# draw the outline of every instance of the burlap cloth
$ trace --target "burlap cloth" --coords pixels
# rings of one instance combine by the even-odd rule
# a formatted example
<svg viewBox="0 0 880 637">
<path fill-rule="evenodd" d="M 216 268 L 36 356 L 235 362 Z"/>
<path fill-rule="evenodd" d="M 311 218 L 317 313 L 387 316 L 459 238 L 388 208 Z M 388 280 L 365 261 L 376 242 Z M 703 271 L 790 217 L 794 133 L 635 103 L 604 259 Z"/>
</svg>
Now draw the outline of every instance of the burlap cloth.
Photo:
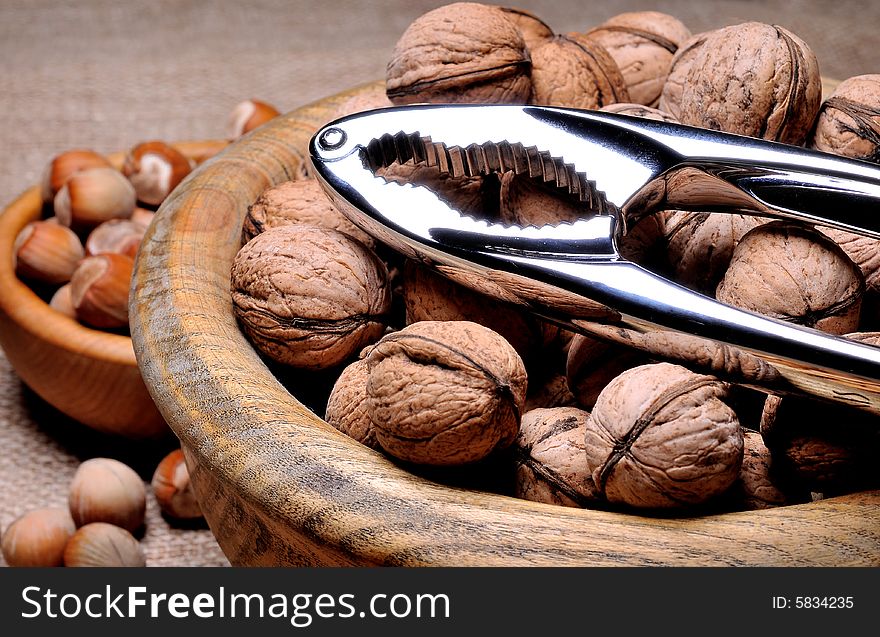
<svg viewBox="0 0 880 637">
<path fill-rule="evenodd" d="M 223 138 L 228 114 L 237 102 L 252 97 L 267 101 L 284 111 L 363 82 L 383 77 L 385 64 L 396 39 L 416 16 L 443 3 L 425 0 L 342 1 L 226 0 L 79 0 L 72 2 L 41 0 L 0 0 L 0 202 L 4 205 L 26 187 L 35 184 L 48 158 L 68 148 L 87 147 L 103 152 L 119 151 L 146 139 L 181 140 Z M 816 52 L 824 76 L 840 79 L 859 74 L 880 72 L 878 37 L 880 3 L 869 0 L 790 0 L 732 1 L 522 0 L 510 4 L 531 10 L 558 31 L 582 30 L 622 11 L 652 9 L 676 15 L 695 32 L 753 19 L 780 24 L 801 36 Z M 47 505 L 65 505 L 69 481 L 80 461 L 99 455 L 116 457 L 133 465 L 147 480 L 169 445 L 139 446 L 97 434 L 55 412 L 24 387 L 0 352 L 0 529 L 28 510 Z M 181 528 L 163 519 L 151 493 L 143 542 L 149 565 L 219 566 L 229 564 L 207 527 Z"/>
</svg>

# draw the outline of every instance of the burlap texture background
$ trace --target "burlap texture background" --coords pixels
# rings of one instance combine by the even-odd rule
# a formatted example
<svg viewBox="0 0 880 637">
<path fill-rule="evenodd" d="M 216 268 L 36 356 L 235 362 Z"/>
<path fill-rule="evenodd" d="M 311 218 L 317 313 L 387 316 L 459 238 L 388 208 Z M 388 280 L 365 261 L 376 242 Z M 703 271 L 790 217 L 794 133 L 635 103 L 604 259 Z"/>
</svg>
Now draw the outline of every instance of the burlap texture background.
<svg viewBox="0 0 880 637">
<path fill-rule="evenodd" d="M 285 111 L 362 82 L 383 77 L 385 64 L 397 38 L 415 17 L 445 2 L 426 0 L 339 1 L 229 0 L 80 0 L 73 2 L 42 0 L 0 0 L 0 202 L 4 205 L 37 180 L 48 158 L 68 148 L 87 147 L 103 152 L 119 151 L 146 139 L 181 140 L 223 138 L 228 114 L 236 103 L 248 97 L 263 99 Z M 777 23 L 800 35 L 816 52 L 824 76 L 840 79 L 859 74 L 880 72 L 877 28 L 880 23 L 880 3 L 869 0 L 721 0 L 698 2 L 687 0 L 521 0 L 510 4 L 531 10 L 558 31 L 584 30 L 621 11 L 652 9 L 676 15 L 695 32 L 748 20 Z M 80 461 L 106 454 L 132 463 L 147 480 L 165 448 L 144 448 L 95 434 L 46 407 L 23 386 L 0 351 L 0 529 L 30 508 L 66 504 L 67 485 Z M 229 564 L 207 528 L 178 528 L 163 520 L 151 495 L 144 541 L 149 566 L 220 566 Z"/>
</svg>

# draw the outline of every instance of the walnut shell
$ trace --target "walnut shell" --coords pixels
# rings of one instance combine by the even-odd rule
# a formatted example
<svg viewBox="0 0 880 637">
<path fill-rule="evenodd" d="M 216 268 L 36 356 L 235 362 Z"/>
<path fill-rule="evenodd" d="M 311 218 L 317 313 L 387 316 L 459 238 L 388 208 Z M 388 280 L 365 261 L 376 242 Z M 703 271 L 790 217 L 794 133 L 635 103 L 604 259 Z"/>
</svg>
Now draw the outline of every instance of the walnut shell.
<svg viewBox="0 0 880 637">
<path fill-rule="evenodd" d="M 510 170 L 501 176 L 499 197 L 500 201 L 499 218 L 501 222 L 509 225 L 530 226 L 554 225 L 563 222 L 573 222 L 589 213 L 587 205 L 568 195 L 565 191 L 543 183 L 524 174 L 516 174 Z"/>
<path fill-rule="evenodd" d="M 441 174 L 436 167 L 408 162 L 403 164 L 394 163 L 377 171 L 377 174 L 387 181 L 399 184 L 412 184 L 429 189 L 451 207 L 462 214 L 480 217 L 492 217 L 498 214 L 499 179 L 497 175 L 453 177 L 448 174 Z"/>
<path fill-rule="evenodd" d="M 283 182 L 264 191 L 249 207 L 243 223 L 242 234 L 242 245 L 267 229 L 296 223 L 312 225 L 337 230 L 351 236 L 370 247 L 374 245 L 372 237 L 356 226 L 337 210 L 326 195 L 315 178 Z"/>
<path fill-rule="evenodd" d="M 718 29 L 707 34 L 701 45 L 694 52 L 695 43 L 691 43 L 689 69 L 682 81 L 682 88 L 678 109 L 661 98 L 660 107 L 679 119 L 684 124 L 794 144 L 804 144 L 821 104 L 821 79 L 816 56 L 805 42 L 783 27 L 756 22 L 747 22 Z"/>
<path fill-rule="evenodd" d="M 386 69 L 386 92 L 389 99 L 397 105 L 421 102 L 497 103 L 527 103 L 531 89 L 529 53 L 520 30 L 498 7 L 472 2 L 455 2 L 427 12 L 411 23 L 396 44 Z"/>
<path fill-rule="evenodd" d="M 669 114 L 679 122 L 682 96 L 688 81 L 688 76 L 707 38 L 711 32 L 702 32 L 694 35 L 680 45 L 670 62 L 670 66 L 658 102 L 658 109 Z"/>
<path fill-rule="evenodd" d="M 231 279 L 233 310 L 245 334 L 264 355 L 278 362 L 300 368 L 325 369 L 342 363 L 365 346 L 381 337 L 390 305 L 387 268 L 368 247 L 347 235 L 332 229 L 297 224 L 272 228 L 261 233 L 242 247 L 233 260 Z"/>
<path fill-rule="evenodd" d="M 529 361 L 544 342 L 544 333 L 541 320 L 523 311 L 452 281 L 429 268 L 409 259 L 404 265 L 403 279 L 404 283 L 403 293 L 407 325 L 423 321 L 454 321 L 469 320 L 485 326 L 504 337 L 525 361 Z"/>
<path fill-rule="evenodd" d="M 569 349 L 566 364 L 566 378 L 569 389 L 575 397 L 579 405 L 587 409 L 592 409 L 601 391 L 615 378 L 625 371 L 648 362 L 647 356 L 637 350 L 580 334 L 576 334 Z"/>
<path fill-rule="evenodd" d="M 703 213 L 684 211 L 672 211 L 666 216 L 664 226 L 667 265 L 673 278 L 682 285 L 712 296 L 730 263 L 735 246 L 748 231 L 768 221 L 763 218 L 747 215 L 720 213 Z"/>
<path fill-rule="evenodd" d="M 761 433 L 775 464 L 784 476 L 805 488 L 821 492 L 847 492 L 880 486 L 880 473 L 876 461 L 880 446 L 876 415 L 839 405 L 794 397 L 769 396 L 766 402 L 761 421 Z"/>
<path fill-rule="evenodd" d="M 557 36 L 531 51 L 532 69 L 532 89 L 530 103 L 538 105 L 596 109 L 611 103 L 632 101 L 626 88 L 626 83 L 615 62 L 603 48 L 594 42 L 586 39 L 566 36 Z"/>
<path fill-rule="evenodd" d="M 856 159 L 880 162 L 880 74 L 866 74 L 847 78 L 840 83 L 820 108 L 810 142 L 811 147 L 818 150 Z"/>
<path fill-rule="evenodd" d="M 542 44 L 554 36 L 553 29 L 532 12 L 516 7 L 500 7 L 501 10 L 509 20 L 515 24 L 519 30 L 525 42 L 527 49 L 531 50 Z"/>
<path fill-rule="evenodd" d="M 775 318 L 808 326 L 831 333 L 841 334 L 857 330 L 862 297 L 865 287 L 864 278 L 859 269 L 836 243 L 815 229 L 791 222 L 775 221 L 757 227 L 746 233 L 734 249 L 730 264 L 716 291 L 716 297 L 719 301 Z"/>
<path fill-rule="evenodd" d="M 516 475 L 515 495 L 520 498 L 533 501 L 572 507 L 584 507 L 599 499 L 586 459 L 585 438 L 586 424 L 590 416 L 589 412 L 573 407 L 560 407 L 549 409 L 534 409 L 523 414 L 518 435 L 514 443 Z"/>
<path fill-rule="evenodd" d="M 376 437 L 374 427 L 366 408 L 368 370 L 365 358 L 361 358 L 345 367 L 334 384 L 327 402 L 325 417 L 326 422 L 355 440 L 373 449 L 381 449 Z"/>
<path fill-rule="evenodd" d="M 630 102 L 621 102 L 603 106 L 600 110 L 604 112 L 614 113 L 637 117 L 641 117 L 646 119 L 674 123 L 678 123 L 678 120 L 670 114 L 658 108 Z"/>
<path fill-rule="evenodd" d="M 783 488 L 783 482 L 773 469 L 772 452 L 766 447 L 760 432 L 744 430 L 744 448 L 743 461 L 738 479 L 731 489 L 730 495 L 741 510 L 759 510 L 806 502 L 810 499 L 808 490 L 793 488 L 789 485 Z"/>
<path fill-rule="evenodd" d="M 577 407 L 577 400 L 569 388 L 566 374 L 559 372 L 546 375 L 530 376 L 528 390 L 524 407 L 524 412 L 540 408 Z"/>
<path fill-rule="evenodd" d="M 517 435 L 527 387 L 526 372 L 521 358 L 503 337 L 482 325 L 468 321 L 423 321 L 387 335 L 371 348 L 366 358 L 369 374 L 367 385 L 367 411 L 374 425 L 377 441 L 388 454 L 406 461 L 431 465 L 458 465 L 482 460 L 495 450 L 508 447 Z"/>
<path fill-rule="evenodd" d="M 586 437 L 587 460 L 598 489 L 609 501 L 644 508 L 668 508 L 702 503 L 728 489 L 738 477 L 743 455 L 743 434 L 735 412 L 724 402 L 728 385 L 711 376 L 696 374 L 680 366 L 667 363 L 654 363 L 630 369 L 613 380 L 599 396 L 588 423 Z"/>
<path fill-rule="evenodd" d="M 635 11 L 618 14 L 600 25 L 586 32 L 585 37 L 594 40 L 607 51 L 617 64 L 625 81 L 632 102 L 649 106 L 656 106 L 666 79 L 672 59 L 679 47 L 692 36 L 688 27 L 675 17 L 658 11 Z"/>
</svg>

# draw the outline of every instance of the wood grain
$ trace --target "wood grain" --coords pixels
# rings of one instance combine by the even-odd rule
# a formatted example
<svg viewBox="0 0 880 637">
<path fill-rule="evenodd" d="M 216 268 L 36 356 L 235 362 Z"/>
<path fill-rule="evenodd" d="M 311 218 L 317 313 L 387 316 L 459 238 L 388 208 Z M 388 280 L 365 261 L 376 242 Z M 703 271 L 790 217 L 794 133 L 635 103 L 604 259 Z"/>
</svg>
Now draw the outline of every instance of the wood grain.
<svg viewBox="0 0 880 637">
<path fill-rule="evenodd" d="M 127 336 L 91 329 L 50 308 L 47 303 L 15 275 L 13 260 L 13 244 L 18 232 L 29 222 L 41 217 L 42 205 L 38 186 L 33 186 L 8 205 L 0 218 L 0 344 L 15 371 L 32 390 L 50 404 L 72 418 L 97 430 L 132 438 L 154 438 L 170 434 L 167 425 L 150 397 L 137 366 L 131 339 Z M 223 141 L 183 142 L 176 145 L 189 156 L 200 161 L 228 144 Z M 123 154 L 110 155 L 111 164 L 121 166 Z"/>
<path fill-rule="evenodd" d="M 338 106 L 362 87 L 280 116 L 234 144 L 206 164 L 160 208 L 137 261 L 131 312 L 132 334 L 136 355 L 152 396 L 182 444 L 198 497 L 211 528 L 233 565 L 388 565 L 411 566 L 544 565 L 674 565 L 678 566 L 743 565 L 880 565 L 880 492 L 869 492 L 772 510 L 676 519 L 651 518 L 630 514 L 570 509 L 441 485 L 406 472 L 382 456 L 339 433 L 304 406 L 275 378 L 236 326 L 230 305 L 229 276 L 247 206 L 267 187 L 301 174 L 308 141 L 315 130 L 333 115 Z"/>
</svg>

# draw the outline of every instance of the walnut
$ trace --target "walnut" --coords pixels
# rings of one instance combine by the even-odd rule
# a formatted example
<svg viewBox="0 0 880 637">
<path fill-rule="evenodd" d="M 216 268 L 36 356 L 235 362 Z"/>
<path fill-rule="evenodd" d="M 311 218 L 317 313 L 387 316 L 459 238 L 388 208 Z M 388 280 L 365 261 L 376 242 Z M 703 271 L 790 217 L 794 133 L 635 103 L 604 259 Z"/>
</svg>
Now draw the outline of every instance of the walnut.
<svg viewBox="0 0 880 637">
<path fill-rule="evenodd" d="M 859 268 L 865 278 L 866 288 L 862 303 L 860 329 L 880 329 L 880 240 L 851 232 L 823 226 L 817 228 L 836 242 Z"/>
<path fill-rule="evenodd" d="M 503 336 L 525 361 L 530 361 L 544 343 L 544 332 L 541 321 L 525 311 L 472 290 L 451 280 L 416 262 L 408 260 L 404 265 L 403 277 L 404 285 L 403 293 L 407 325 L 423 321 L 450 321 L 467 320 L 476 322 L 489 328 Z"/>
<path fill-rule="evenodd" d="M 568 387 L 577 400 L 578 404 L 587 409 L 592 409 L 601 391 L 615 378 L 625 371 L 648 362 L 647 356 L 638 350 L 579 334 L 574 337 L 568 352 L 566 364 L 566 376 Z"/>
<path fill-rule="evenodd" d="M 596 109 L 611 103 L 631 101 L 624 79 L 614 61 L 602 47 L 589 40 L 564 36 L 557 36 L 531 51 L 532 67 L 532 91 L 530 103 L 538 105 Z"/>
<path fill-rule="evenodd" d="M 514 443 L 516 475 L 515 497 L 533 501 L 572 507 L 584 507 L 599 499 L 586 459 L 585 438 L 586 424 L 590 416 L 589 412 L 573 407 L 560 407 L 549 409 L 534 409 L 523 414 L 518 435 Z"/>
<path fill-rule="evenodd" d="M 507 172 L 502 175 L 500 183 L 500 206 L 498 215 L 502 223 L 524 227 L 530 225 L 538 226 L 559 224 L 561 222 L 573 222 L 589 213 L 586 205 L 569 195 L 565 191 L 543 183 L 524 174 L 517 175 L 513 172 Z"/>
<path fill-rule="evenodd" d="M 864 278 L 859 269 L 836 243 L 815 229 L 792 222 L 775 221 L 757 227 L 746 233 L 734 249 L 730 264 L 716 290 L 716 297 L 719 301 L 775 318 L 816 328 L 830 333 L 841 334 L 857 330 L 862 297 L 865 287 Z"/>
<path fill-rule="evenodd" d="M 259 234 L 240 249 L 233 261 L 231 279 L 233 310 L 244 332 L 259 351 L 274 361 L 300 368 L 323 369 L 338 365 L 382 335 L 390 305 L 386 268 L 371 249 L 347 235 L 332 229 L 297 224 L 272 228 Z"/>
<path fill-rule="evenodd" d="M 654 363 L 630 369 L 613 380 L 599 396 L 588 423 L 586 435 L 587 461 L 598 489 L 609 501 L 644 508 L 669 508 L 702 503 L 726 491 L 738 477 L 743 455 L 743 433 L 735 413 L 725 402 L 728 386 L 714 377 L 694 373 L 681 366 L 668 363 Z"/>
<path fill-rule="evenodd" d="M 637 117 L 641 117 L 646 119 L 674 123 L 678 123 L 678 120 L 670 114 L 657 108 L 636 103 L 626 102 L 604 105 L 600 110 L 604 112 L 614 113 Z"/>
<path fill-rule="evenodd" d="M 526 372 L 521 358 L 503 337 L 482 325 L 468 321 L 422 321 L 385 336 L 370 349 L 366 358 L 368 373 L 366 409 L 373 423 L 378 442 L 388 454 L 405 461 L 431 465 L 458 465 L 482 460 L 494 451 L 509 447 L 517 435 L 527 387 Z"/>
<path fill-rule="evenodd" d="M 463 214 L 479 217 L 492 217 L 497 215 L 500 184 L 498 175 L 453 177 L 448 174 L 441 174 L 437 168 L 410 162 L 404 164 L 394 163 L 378 170 L 377 174 L 389 182 L 400 184 L 412 184 L 429 189 L 453 209 Z"/>
<path fill-rule="evenodd" d="M 867 74 L 848 78 L 840 83 L 820 108 L 810 143 L 811 148 L 857 159 L 880 162 L 880 74 Z"/>
<path fill-rule="evenodd" d="M 674 97 L 661 98 L 660 107 L 671 114 L 684 124 L 794 144 L 804 143 L 816 117 L 821 101 L 821 79 L 815 54 L 805 42 L 783 27 L 756 22 L 748 22 L 715 30 L 707 34 L 701 44 L 690 42 L 685 64 L 687 72 L 683 77 L 676 72 L 674 59 L 669 78 L 682 87 L 678 107 L 672 104 Z"/>
<path fill-rule="evenodd" d="M 666 211 L 659 211 L 639 219 L 632 227 L 627 228 L 625 234 L 618 240 L 618 250 L 624 258 L 652 270 L 662 269 L 662 265 L 665 263 L 666 245 L 664 240 L 666 219 L 670 213 Z"/>
<path fill-rule="evenodd" d="M 542 44 L 553 37 L 554 33 L 550 26 L 545 23 L 532 12 L 520 8 L 510 7 L 500 7 L 501 10 L 509 20 L 517 26 L 525 42 L 527 49 L 531 50 Z"/>
<path fill-rule="evenodd" d="M 361 443 L 374 449 L 380 449 L 372 422 L 366 409 L 366 389 L 368 377 L 368 371 L 365 356 L 367 349 L 361 355 L 360 359 L 351 363 L 344 368 L 333 386 L 326 407 L 324 420 L 340 431 Z"/>
<path fill-rule="evenodd" d="M 292 224 L 306 224 L 328 228 L 343 232 L 371 247 L 375 244 L 372 237 L 362 231 L 337 210 L 326 195 L 315 178 L 283 182 L 264 191 L 248 209 L 247 214 L 243 222 L 242 237 L 242 245 L 267 229 Z"/>
<path fill-rule="evenodd" d="M 384 85 L 378 84 L 360 90 L 355 94 L 343 100 L 335 109 L 332 116 L 327 118 L 327 122 L 349 115 L 360 112 L 374 109 L 390 107 L 394 104 L 388 99 Z"/>
<path fill-rule="evenodd" d="M 595 41 L 606 50 L 615 61 L 622 74 L 632 102 L 649 106 L 657 106 L 662 89 L 666 79 L 673 56 L 681 45 L 692 36 L 687 26 L 673 16 L 656 11 L 636 11 L 619 14 L 587 32 L 584 37 Z"/>
<path fill-rule="evenodd" d="M 530 411 L 538 408 L 577 407 L 577 400 L 569 388 L 566 374 L 559 372 L 547 374 L 530 375 L 527 395 L 523 411 Z"/>
<path fill-rule="evenodd" d="M 688 80 L 688 76 L 710 32 L 703 32 L 692 36 L 679 46 L 671 61 L 667 76 L 661 91 L 657 107 L 662 111 L 667 113 L 679 122 L 682 95 Z"/>
<path fill-rule="evenodd" d="M 772 455 L 774 463 L 783 475 L 804 488 L 826 493 L 847 492 L 880 486 L 880 473 L 876 461 L 880 448 L 880 437 L 877 415 L 839 405 L 795 397 L 769 396 L 766 402 L 761 421 L 761 434 Z"/>
<path fill-rule="evenodd" d="M 427 12 L 412 22 L 397 42 L 386 70 L 386 92 L 390 100 L 397 105 L 421 102 L 498 103 L 527 103 L 531 89 L 529 55 L 520 29 L 497 7 L 473 2 L 455 2 Z"/>
<path fill-rule="evenodd" d="M 664 229 L 667 265 L 673 278 L 684 286 L 712 296 L 730 263 L 735 246 L 748 231 L 768 221 L 766 219 L 750 215 L 719 213 L 702 213 L 686 211 L 673 211 L 666 215 Z"/>
<path fill-rule="evenodd" d="M 738 479 L 730 490 L 731 499 L 743 510 L 758 510 L 799 503 L 808 502 L 810 498 L 809 491 L 802 488 L 798 489 L 786 484 L 773 470 L 770 450 L 765 446 L 762 436 L 758 432 L 745 430 L 743 461 Z"/>
</svg>

